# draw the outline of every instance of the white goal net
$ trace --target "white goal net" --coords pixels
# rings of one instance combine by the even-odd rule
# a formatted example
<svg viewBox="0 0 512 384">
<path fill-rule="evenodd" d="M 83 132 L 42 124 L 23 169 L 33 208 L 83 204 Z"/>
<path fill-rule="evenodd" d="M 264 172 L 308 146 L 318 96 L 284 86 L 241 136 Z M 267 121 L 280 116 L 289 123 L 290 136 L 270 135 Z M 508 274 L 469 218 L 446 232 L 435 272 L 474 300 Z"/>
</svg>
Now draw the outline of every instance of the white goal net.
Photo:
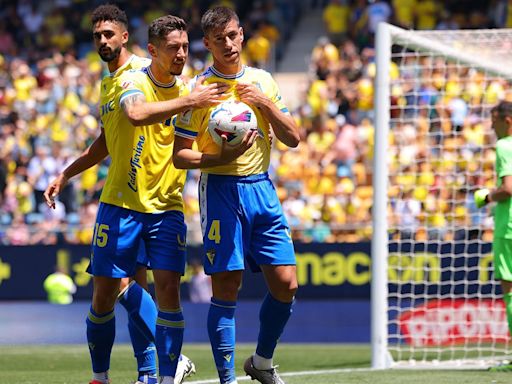
<svg viewBox="0 0 512 384">
<path fill-rule="evenodd" d="M 512 72 L 512 30 L 407 31 L 382 23 L 377 34 L 377 58 L 374 179 L 374 232 L 372 244 L 372 330 L 373 368 L 383 368 L 396 366 L 485 367 L 510 358 L 508 327 L 499 285 L 492 277 L 492 207 L 477 210 L 472 197 L 474 189 L 494 186 L 495 137 L 491 128 L 490 110 L 500 99 L 510 99 Z"/>
</svg>

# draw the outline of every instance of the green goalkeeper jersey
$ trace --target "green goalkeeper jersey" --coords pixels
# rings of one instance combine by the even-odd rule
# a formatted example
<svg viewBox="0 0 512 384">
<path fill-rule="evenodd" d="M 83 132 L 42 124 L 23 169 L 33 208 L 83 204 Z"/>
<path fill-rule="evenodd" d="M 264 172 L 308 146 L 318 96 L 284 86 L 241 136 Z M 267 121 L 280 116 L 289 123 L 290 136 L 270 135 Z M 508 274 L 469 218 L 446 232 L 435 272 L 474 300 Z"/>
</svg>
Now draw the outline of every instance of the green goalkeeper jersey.
<svg viewBox="0 0 512 384">
<path fill-rule="evenodd" d="M 497 141 L 496 146 L 496 164 L 497 186 L 501 186 L 503 177 L 512 175 L 512 136 L 507 136 Z M 502 238 L 512 238 L 512 203 L 510 198 L 505 200 L 498 202 L 495 209 L 494 217 L 495 225 L 494 236 Z"/>
</svg>

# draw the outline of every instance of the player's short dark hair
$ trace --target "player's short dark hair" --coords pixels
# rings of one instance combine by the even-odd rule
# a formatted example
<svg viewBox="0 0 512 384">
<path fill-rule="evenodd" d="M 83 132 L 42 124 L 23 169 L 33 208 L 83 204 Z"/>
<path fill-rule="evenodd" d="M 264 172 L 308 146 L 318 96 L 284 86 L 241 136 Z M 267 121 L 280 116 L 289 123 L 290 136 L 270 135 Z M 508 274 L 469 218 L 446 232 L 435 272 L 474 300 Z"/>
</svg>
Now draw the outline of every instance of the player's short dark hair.
<svg viewBox="0 0 512 384">
<path fill-rule="evenodd" d="M 171 32 L 176 30 L 183 31 L 187 31 L 187 24 L 183 19 L 173 15 L 166 15 L 156 19 L 149 25 L 148 32 L 148 42 L 155 45 L 158 41 L 163 40 Z"/>
<path fill-rule="evenodd" d="M 502 101 L 492 108 L 491 113 L 495 113 L 499 115 L 500 116 L 512 116 L 512 102 L 508 101 Z"/>
<path fill-rule="evenodd" d="M 116 5 L 112 4 L 105 4 L 101 5 L 94 9 L 91 15 L 91 21 L 94 26 L 97 22 L 104 21 L 109 21 L 117 23 L 123 25 L 128 30 L 128 19 L 125 12 Z"/>
<path fill-rule="evenodd" d="M 239 26 L 240 23 L 239 18 L 235 11 L 229 7 L 221 6 L 210 8 L 202 17 L 201 20 L 201 27 L 205 36 L 210 32 L 215 29 L 221 27 L 225 27 L 231 20 L 235 20 Z"/>
</svg>

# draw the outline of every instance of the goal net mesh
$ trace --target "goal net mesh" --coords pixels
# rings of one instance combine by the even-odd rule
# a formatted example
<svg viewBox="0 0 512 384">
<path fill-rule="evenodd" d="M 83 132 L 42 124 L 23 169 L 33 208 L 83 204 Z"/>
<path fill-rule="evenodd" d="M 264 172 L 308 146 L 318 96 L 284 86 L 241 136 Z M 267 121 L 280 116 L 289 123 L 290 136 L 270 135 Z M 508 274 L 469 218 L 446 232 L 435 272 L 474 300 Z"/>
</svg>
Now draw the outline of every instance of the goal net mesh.
<svg viewBox="0 0 512 384">
<path fill-rule="evenodd" d="M 395 364 L 416 365 L 462 366 L 466 364 L 485 366 L 510 358 L 508 327 L 500 289 L 492 274 L 492 206 L 477 210 L 472 193 L 478 188 L 494 186 L 495 136 L 491 127 L 490 110 L 500 100 L 510 98 L 512 30 L 473 30 L 469 31 L 396 31 L 392 35 L 392 62 L 390 70 L 390 114 L 388 202 L 389 253 L 388 264 L 388 350 Z"/>
</svg>

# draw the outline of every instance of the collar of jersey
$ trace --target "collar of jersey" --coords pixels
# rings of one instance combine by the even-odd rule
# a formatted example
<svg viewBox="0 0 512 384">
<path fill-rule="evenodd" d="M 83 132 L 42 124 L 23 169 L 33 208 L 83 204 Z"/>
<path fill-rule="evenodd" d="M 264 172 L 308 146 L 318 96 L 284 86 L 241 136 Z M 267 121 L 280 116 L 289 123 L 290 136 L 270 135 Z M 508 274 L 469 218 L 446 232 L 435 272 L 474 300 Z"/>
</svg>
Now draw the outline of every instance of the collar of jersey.
<svg viewBox="0 0 512 384">
<path fill-rule="evenodd" d="M 150 66 L 143 68 L 143 70 L 149 77 L 154 84 L 159 87 L 166 88 L 170 88 L 174 86 L 176 82 L 176 76 L 175 76 L 173 81 L 169 83 L 163 83 L 155 79 L 155 78 L 151 71 Z"/>
<path fill-rule="evenodd" d="M 232 75 L 227 75 L 223 74 L 216 69 L 212 65 L 210 68 L 211 71 L 215 76 L 226 79 L 235 79 L 240 77 L 244 74 L 246 66 L 244 65 L 243 65 L 241 70 L 237 73 Z"/>
<path fill-rule="evenodd" d="M 124 67 L 128 65 L 133 59 L 135 55 L 133 54 L 132 54 L 127 61 L 127 62 L 120 67 L 118 68 L 114 71 L 109 74 L 110 77 L 114 77 L 118 71 L 119 71 Z"/>
</svg>

